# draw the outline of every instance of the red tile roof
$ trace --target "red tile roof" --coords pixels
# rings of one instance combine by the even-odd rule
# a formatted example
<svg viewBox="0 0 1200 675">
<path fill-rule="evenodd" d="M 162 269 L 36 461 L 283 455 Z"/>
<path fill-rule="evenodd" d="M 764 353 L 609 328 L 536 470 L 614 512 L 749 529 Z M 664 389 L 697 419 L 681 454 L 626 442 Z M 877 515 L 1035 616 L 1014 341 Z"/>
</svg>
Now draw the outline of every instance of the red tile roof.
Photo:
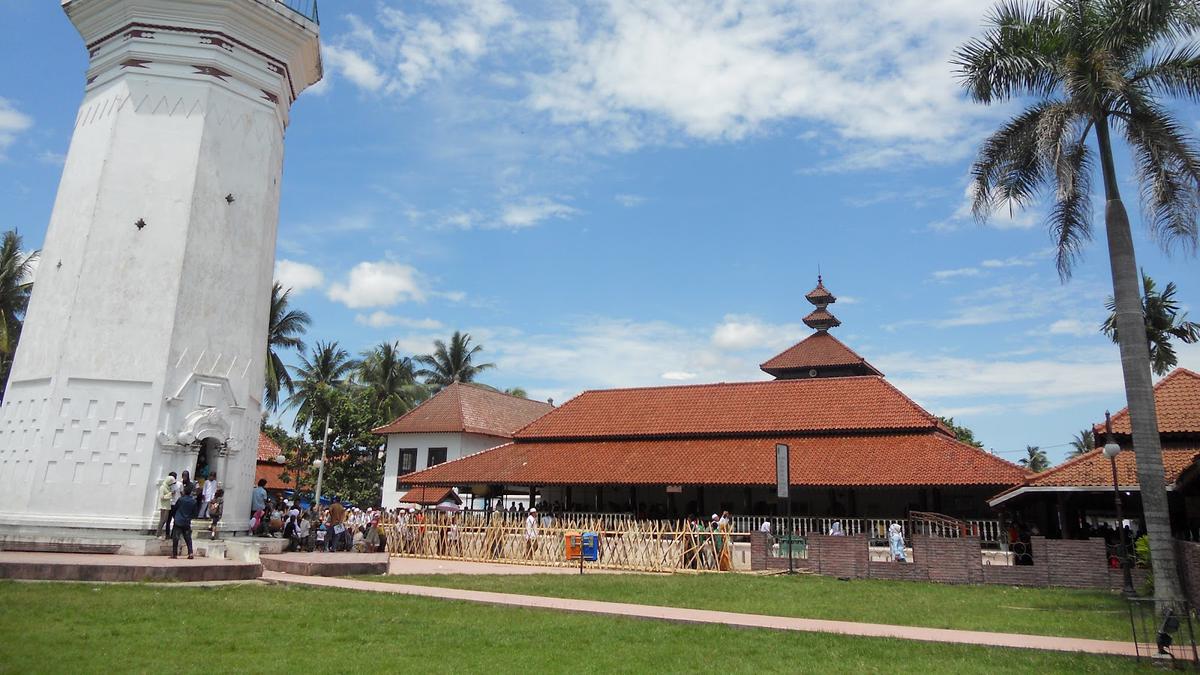
<svg viewBox="0 0 1200 675">
<path fill-rule="evenodd" d="M 1027 476 L 1023 468 L 940 433 L 926 433 L 738 438 L 644 439 L 560 442 L 513 442 L 405 476 L 414 483 L 449 486 L 488 483 L 515 485 L 611 484 L 626 485 L 773 485 L 775 481 L 775 443 L 789 443 L 791 480 L 794 485 L 825 486 L 906 486 L 1009 485 Z"/>
<path fill-rule="evenodd" d="M 840 326 L 841 322 L 831 313 L 822 307 L 814 310 L 804 317 L 801 321 L 811 328 L 818 328 L 825 329 Z"/>
<path fill-rule="evenodd" d="M 279 455 L 283 453 L 282 449 L 274 440 L 264 433 L 260 432 L 258 440 L 257 457 L 257 461 L 273 461 Z"/>
<path fill-rule="evenodd" d="M 879 376 L 860 376 L 809 379 L 586 391 L 518 432 L 514 437 L 521 440 L 736 435 L 756 434 L 817 433 L 876 430 L 937 430 L 937 420 Z"/>
<path fill-rule="evenodd" d="M 815 305 L 824 304 L 832 304 L 836 301 L 836 297 L 823 286 L 823 280 L 818 276 L 818 283 L 816 287 L 805 295 L 806 299 Z"/>
<path fill-rule="evenodd" d="M 1025 492 L 1058 488 L 1092 488 L 1098 490 L 1112 490 L 1112 464 L 1099 448 L 1083 455 L 1070 459 L 1055 467 L 1030 477 L 1018 485 L 992 498 L 989 502 L 995 505 Z M 1175 484 L 1183 471 L 1192 465 L 1200 454 L 1200 445 L 1193 447 L 1167 447 L 1163 449 L 1164 476 L 1168 486 Z M 1122 490 L 1135 490 L 1140 488 L 1136 472 L 1136 457 L 1133 451 L 1126 449 L 1117 455 L 1117 472 L 1118 484 Z"/>
<path fill-rule="evenodd" d="M 862 357 L 836 338 L 826 332 L 817 332 L 760 365 L 761 370 L 773 375 L 784 371 L 835 366 L 865 366 L 872 374 L 883 375 Z"/>
<path fill-rule="evenodd" d="M 427 401 L 388 424 L 372 430 L 378 434 L 448 432 L 463 432 L 510 438 L 512 434 L 555 408 L 550 404 L 514 396 L 469 383 L 455 383 L 447 386 Z"/>
<path fill-rule="evenodd" d="M 286 472 L 285 467 L 272 461 L 267 461 L 261 460 L 256 463 L 256 468 L 254 482 L 256 486 L 259 479 L 267 479 L 266 489 L 271 490 L 284 490 L 296 488 L 296 476 L 289 474 L 291 478 L 290 482 L 284 482 L 281 476 Z"/>
<path fill-rule="evenodd" d="M 1176 368 L 1154 386 L 1156 412 L 1158 420 L 1158 429 L 1160 434 L 1200 434 L 1200 374 L 1185 368 Z M 1131 429 L 1127 406 L 1112 416 L 1113 429 L 1116 434 L 1131 435 Z M 1104 431 L 1104 424 L 1098 424 L 1095 428 L 1098 438 L 1102 438 Z"/>
<path fill-rule="evenodd" d="M 402 503 L 417 504 L 425 506 L 435 506 L 447 500 L 461 505 L 462 500 L 453 490 L 447 487 L 428 487 L 418 486 L 413 488 L 400 497 L 398 501 Z"/>
</svg>

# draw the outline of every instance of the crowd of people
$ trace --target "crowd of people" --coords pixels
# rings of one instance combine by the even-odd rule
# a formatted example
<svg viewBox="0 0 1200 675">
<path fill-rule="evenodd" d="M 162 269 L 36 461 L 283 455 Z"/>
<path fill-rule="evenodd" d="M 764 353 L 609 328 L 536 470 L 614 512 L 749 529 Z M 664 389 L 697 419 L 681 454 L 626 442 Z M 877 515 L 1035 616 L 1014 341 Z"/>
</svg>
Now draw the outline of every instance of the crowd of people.
<svg viewBox="0 0 1200 675">
<path fill-rule="evenodd" d="M 197 518 L 210 520 L 208 530 L 210 538 L 214 538 L 224 508 L 224 491 L 221 487 L 215 472 L 208 472 L 196 482 L 192 480 L 189 472 L 185 470 L 181 475 L 171 471 L 159 485 L 158 494 L 160 517 L 156 535 L 161 538 L 169 538 L 173 541 L 171 558 L 177 558 L 181 539 L 186 545 L 188 559 L 193 559 L 192 521 Z"/>
</svg>

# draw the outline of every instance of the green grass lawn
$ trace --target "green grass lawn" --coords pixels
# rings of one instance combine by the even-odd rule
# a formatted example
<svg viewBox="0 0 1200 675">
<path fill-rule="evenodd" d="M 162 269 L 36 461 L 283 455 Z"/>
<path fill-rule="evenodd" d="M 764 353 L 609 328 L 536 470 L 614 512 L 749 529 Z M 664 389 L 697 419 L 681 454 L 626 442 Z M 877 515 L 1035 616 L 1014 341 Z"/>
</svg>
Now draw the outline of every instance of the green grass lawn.
<svg viewBox="0 0 1200 675">
<path fill-rule="evenodd" d="M 732 575 L 642 575 L 586 574 L 582 576 L 562 575 L 498 576 L 451 575 L 360 577 L 371 580 L 489 591 L 719 610 L 758 614 L 946 628 L 1118 640 L 1131 640 L 1129 615 L 1123 600 L 1114 593 L 1057 589 L 948 585 L 918 582 L 870 580 L 843 581 L 815 575 L 781 576 Z"/>
<path fill-rule="evenodd" d="M 594 616 L 329 589 L 250 585 L 203 588 L 174 585 L 102 585 L 0 582 L 0 672 L 26 673 L 325 672 L 335 673 L 435 671 L 522 673 L 699 672 L 917 672 L 928 673 L 1065 672 L 1130 672 L 1136 664 L 1128 659 L 747 629 Z"/>
</svg>

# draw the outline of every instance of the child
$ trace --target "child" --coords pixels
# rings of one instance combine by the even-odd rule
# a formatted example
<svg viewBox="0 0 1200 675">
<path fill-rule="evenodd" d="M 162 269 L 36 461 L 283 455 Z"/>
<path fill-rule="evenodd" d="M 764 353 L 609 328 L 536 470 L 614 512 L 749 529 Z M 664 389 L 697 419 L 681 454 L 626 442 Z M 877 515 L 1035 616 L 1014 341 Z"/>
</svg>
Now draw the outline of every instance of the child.
<svg viewBox="0 0 1200 675">
<path fill-rule="evenodd" d="M 218 488 L 208 506 L 208 515 L 211 519 L 209 529 L 210 539 L 215 539 L 217 525 L 222 515 L 224 490 Z"/>
</svg>

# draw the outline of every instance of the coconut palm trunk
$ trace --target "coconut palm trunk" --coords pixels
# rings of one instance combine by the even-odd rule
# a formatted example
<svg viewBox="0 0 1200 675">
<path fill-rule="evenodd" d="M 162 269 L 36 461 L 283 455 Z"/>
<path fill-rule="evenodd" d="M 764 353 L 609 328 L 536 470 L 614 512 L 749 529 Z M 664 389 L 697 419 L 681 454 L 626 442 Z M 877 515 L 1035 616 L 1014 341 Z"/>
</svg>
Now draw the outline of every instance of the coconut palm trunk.
<svg viewBox="0 0 1200 675">
<path fill-rule="evenodd" d="M 1200 240 L 1200 145 L 1189 131 L 1191 124 L 1179 121 L 1161 100 L 1175 98 L 1200 101 L 1200 4 L 1195 0 L 1001 0 L 987 17 L 983 34 L 961 46 L 954 57 L 962 83 L 973 99 L 984 104 L 1030 98 L 1033 103 L 986 139 L 972 168 L 973 210 L 982 221 L 998 208 L 1031 206 L 1052 186 L 1053 202 L 1047 221 L 1056 243 L 1058 271 L 1064 282 L 1092 234 L 1091 184 L 1095 157 L 1099 159 L 1106 201 L 1105 222 L 1114 292 L 1114 312 L 1146 527 L 1150 540 L 1156 595 L 1161 602 L 1182 599 L 1171 527 L 1151 377 L 1150 350 L 1128 213 L 1121 198 L 1114 161 L 1112 131 L 1120 131 L 1131 153 L 1133 175 L 1140 181 L 1145 223 L 1164 245 L 1180 244 L 1193 251 Z"/>
<path fill-rule="evenodd" d="M 1105 224 L 1115 304 L 1115 317 L 1125 390 L 1130 419 L 1145 528 L 1151 542 L 1155 593 L 1160 600 L 1174 601 L 1182 599 L 1183 595 L 1177 570 L 1177 560 L 1170 520 L 1160 437 L 1158 433 L 1149 348 L 1145 335 L 1145 320 L 1142 307 L 1138 268 L 1128 215 L 1120 194 L 1113 158 L 1107 116 L 1100 115 L 1096 121 L 1096 134 L 1106 197 Z"/>
</svg>

